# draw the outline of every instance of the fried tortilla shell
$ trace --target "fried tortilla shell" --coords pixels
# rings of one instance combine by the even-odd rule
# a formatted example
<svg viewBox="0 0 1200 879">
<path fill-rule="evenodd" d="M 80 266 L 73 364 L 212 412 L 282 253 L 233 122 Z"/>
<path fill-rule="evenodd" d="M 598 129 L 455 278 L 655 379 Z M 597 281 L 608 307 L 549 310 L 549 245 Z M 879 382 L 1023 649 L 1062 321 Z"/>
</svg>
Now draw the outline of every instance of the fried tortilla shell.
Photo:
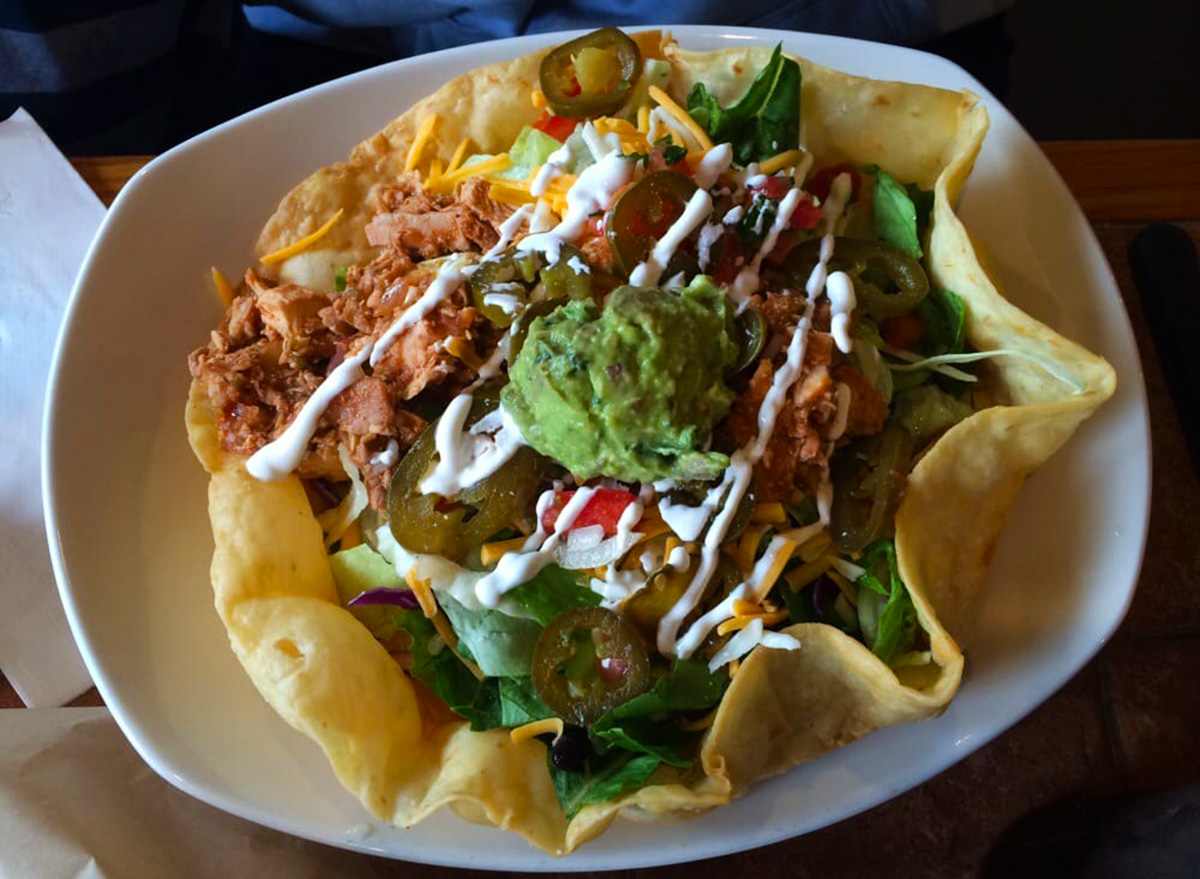
<svg viewBox="0 0 1200 879">
<path fill-rule="evenodd" d="M 562 813 L 546 770 L 545 746 L 534 740 L 515 745 L 506 731 L 471 733 L 465 722 L 422 704 L 422 691 L 359 622 L 338 602 L 320 531 L 296 476 L 268 485 L 247 475 L 242 460 L 221 452 L 208 403 L 194 384 L 186 416 L 193 449 L 211 474 L 209 505 L 216 548 L 211 569 L 216 605 L 234 649 L 253 683 L 284 719 L 320 744 L 342 783 L 380 819 L 408 827 L 445 805 L 467 819 L 514 831 L 547 852 L 563 855 L 602 832 L 616 816 L 678 818 L 726 803 L 752 783 L 888 725 L 937 715 L 955 694 L 964 668 L 959 644 L 968 634 L 989 559 L 1020 485 L 1114 389 L 1115 378 L 1108 364 L 1007 304 L 981 266 L 952 207 L 976 157 L 987 127 L 986 110 L 973 94 L 852 77 L 803 61 L 802 130 L 819 166 L 838 161 L 880 164 L 897 177 L 937 189 L 930 248 L 934 282 L 958 293 L 968 305 L 967 335 L 974 347 L 1018 349 L 1026 356 L 997 358 L 985 374 L 994 405 L 950 429 L 916 465 L 896 519 L 899 564 L 930 646 L 927 665 L 890 670 L 860 643 L 829 626 L 802 623 L 787 630 L 803 644 L 799 651 L 756 650 L 747 657 L 727 691 L 693 770 L 660 769 L 648 786 L 608 803 L 587 806 L 569 822 Z M 341 207 L 346 215 L 315 248 L 280 264 L 284 278 L 331 290 L 333 267 L 372 258 L 363 230 L 372 214 L 371 191 L 400 172 L 419 122 L 430 112 L 441 116 L 436 151 L 444 161 L 461 138 L 469 135 L 483 152 L 501 151 L 538 113 L 529 102 L 542 52 L 468 73 L 450 82 L 355 149 L 349 161 L 318 171 L 286 197 L 260 236 L 258 254 L 268 253 L 314 230 Z M 757 47 L 698 54 L 666 44 L 662 48 L 674 64 L 670 92 L 679 101 L 700 80 L 724 103 L 739 96 L 769 55 Z"/>
</svg>

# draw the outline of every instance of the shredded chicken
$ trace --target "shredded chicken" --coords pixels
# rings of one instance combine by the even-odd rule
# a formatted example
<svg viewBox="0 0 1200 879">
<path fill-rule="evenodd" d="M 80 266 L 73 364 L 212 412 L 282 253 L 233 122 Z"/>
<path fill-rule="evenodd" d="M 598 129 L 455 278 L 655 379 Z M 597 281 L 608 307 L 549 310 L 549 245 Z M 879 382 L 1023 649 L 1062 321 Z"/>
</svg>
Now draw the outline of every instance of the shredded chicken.
<svg viewBox="0 0 1200 879">
<path fill-rule="evenodd" d="M 886 402 L 860 371 L 847 363 L 834 363 L 838 355 L 829 328 L 829 305 L 823 302 L 814 312 L 813 328 L 809 332 L 800 376 L 781 410 L 763 456 L 754 469 L 755 497 L 762 502 L 787 500 L 798 488 L 807 493 L 815 492 L 830 449 L 830 435 L 837 418 L 837 384 L 844 384 L 850 389 L 851 400 L 844 437 L 881 431 L 888 412 Z M 770 357 L 763 356 L 745 389 L 738 394 L 720 430 L 730 446 L 741 446 L 757 437 L 757 413 L 775 377 L 776 365 Z M 770 293 L 751 302 L 763 314 L 773 335 L 790 339 L 805 301 L 799 296 Z"/>
<path fill-rule="evenodd" d="M 207 345 L 190 355 L 190 370 L 220 414 L 218 428 L 223 448 L 246 457 L 279 435 L 356 339 L 367 333 L 378 337 L 403 308 L 419 297 L 433 275 L 414 272 L 411 285 L 391 295 L 371 295 L 363 301 L 353 292 L 327 295 L 295 284 L 275 285 L 249 271 L 242 294 L 236 298 Z M 297 473 L 305 478 L 345 479 L 336 448 L 345 443 L 364 474 L 373 505 L 382 507 L 393 468 L 370 463 L 394 438 L 402 450 L 410 447 L 427 423 L 403 404 L 421 392 L 444 386 L 450 394 L 472 378 L 471 370 L 444 350 L 449 337 L 476 338 L 481 318 L 459 292 L 441 304 L 393 343 L 373 371 L 335 398 L 326 411 Z"/>
<path fill-rule="evenodd" d="M 512 210 L 493 201 L 487 196 L 489 184 L 480 177 L 469 178 L 460 185 L 453 197 L 433 196 L 422 191 L 420 181 L 414 173 L 403 177 L 396 183 L 381 189 L 376 198 L 381 210 L 366 227 L 367 242 L 375 246 L 391 247 L 414 259 L 428 259 L 454 252 L 487 250 L 499 240 L 497 227 Z"/>
</svg>

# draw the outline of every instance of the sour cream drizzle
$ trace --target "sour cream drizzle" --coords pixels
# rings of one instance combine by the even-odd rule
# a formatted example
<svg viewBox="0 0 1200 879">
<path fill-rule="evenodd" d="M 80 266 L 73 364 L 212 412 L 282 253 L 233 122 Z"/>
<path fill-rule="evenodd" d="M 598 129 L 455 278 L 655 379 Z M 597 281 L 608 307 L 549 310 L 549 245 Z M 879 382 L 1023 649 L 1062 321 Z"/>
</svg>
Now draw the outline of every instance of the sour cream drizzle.
<svg viewBox="0 0 1200 879">
<path fill-rule="evenodd" d="M 782 231 L 786 229 L 797 206 L 806 195 L 800 188 L 793 188 L 785 196 L 781 202 L 775 218 L 758 251 L 749 264 L 741 269 L 729 288 L 730 296 L 740 305 L 758 290 L 760 282 L 759 271 L 763 260 L 774 248 Z"/>
<path fill-rule="evenodd" d="M 825 236 L 820 259 L 806 285 L 809 300 L 789 343 L 786 361 L 776 372 L 757 416 L 758 433 L 755 440 L 735 452 L 720 484 L 712 491 L 725 498 L 705 535 L 699 566 L 685 593 L 659 622 L 656 641 L 659 652 L 666 656 L 688 657 L 698 648 L 713 626 L 732 615 L 732 601 L 751 593 L 749 584 L 743 583 L 718 605 L 694 623 L 683 637 L 676 640 L 683 621 L 696 607 L 716 567 L 721 545 L 751 480 L 754 466 L 764 453 L 783 405 L 802 368 L 816 300 L 824 290 L 826 263 L 832 255 L 834 232 L 850 193 L 850 176 L 842 173 L 834 180 L 825 209 Z M 768 239 L 786 227 L 802 193 L 794 188 L 785 197 Z M 775 244 L 769 239 L 755 258 L 754 289 L 757 289 L 757 263 Z M 818 506 L 824 523 L 828 521 L 828 502 L 823 506 L 819 491 Z M 757 582 L 753 574 L 749 582 Z"/>
<path fill-rule="evenodd" d="M 711 189 L 716 183 L 721 174 L 728 170 L 732 161 L 733 155 L 731 144 L 722 143 L 706 151 L 694 171 L 694 179 L 698 187 L 705 190 Z"/>
<path fill-rule="evenodd" d="M 707 217 L 712 212 L 712 199 L 705 188 L 697 188 L 690 198 L 683 212 L 656 243 L 645 261 L 638 264 L 630 274 L 630 284 L 637 286 L 656 286 L 676 249 Z"/>
<path fill-rule="evenodd" d="M 499 228 L 499 238 L 496 244 L 483 254 L 482 261 L 492 261 L 498 258 L 507 247 L 522 224 L 533 213 L 533 206 L 527 204 L 521 206 L 502 222 Z"/>
<path fill-rule="evenodd" d="M 530 194 L 536 197 L 542 196 L 546 191 L 550 182 L 563 173 L 564 166 L 572 160 L 572 153 L 565 143 L 549 155 L 545 163 L 538 171 L 530 187 Z"/>
<path fill-rule="evenodd" d="M 392 323 L 375 344 L 370 356 L 370 365 L 375 366 L 395 340 L 410 326 L 421 320 L 448 295 L 466 281 L 470 273 L 466 261 L 458 254 L 447 260 L 432 283 L 428 286 L 417 301 L 406 308 L 400 316 Z"/>
<path fill-rule="evenodd" d="M 576 241 L 583 233 L 590 214 L 608 209 L 617 191 L 634 180 L 636 163 L 623 157 L 618 150 L 613 150 L 582 172 L 566 194 L 568 208 L 566 214 L 556 226 L 548 231 L 526 236 L 516 247 L 523 252 L 538 251 L 544 253 L 551 264 L 558 262 L 563 243 Z"/>
<path fill-rule="evenodd" d="M 849 275 L 841 271 L 834 271 L 828 278 L 826 288 L 831 307 L 831 332 L 839 350 L 843 353 L 850 353 L 853 348 L 853 342 L 848 332 L 850 319 L 856 304 L 856 300 L 853 282 Z"/>
<path fill-rule="evenodd" d="M 555 560 L 554 551 L 594 493 L 595 489 L 581 488 L 576 490 L 555 521 L 554 530 L 535 550 L 520 552 L 510 552 L 501 557 L 495 569 L 481 578 L 475 585 L 475 596 L 484 607 L 495 607 L 506 592 L 526 582 Z M 539 497 L 538 510 L 539 525 L 537 534 L 543 533 L 540 522 L 544 507 Z M 532 542 L 532 536 L 525 546 Z"/>
</svg>

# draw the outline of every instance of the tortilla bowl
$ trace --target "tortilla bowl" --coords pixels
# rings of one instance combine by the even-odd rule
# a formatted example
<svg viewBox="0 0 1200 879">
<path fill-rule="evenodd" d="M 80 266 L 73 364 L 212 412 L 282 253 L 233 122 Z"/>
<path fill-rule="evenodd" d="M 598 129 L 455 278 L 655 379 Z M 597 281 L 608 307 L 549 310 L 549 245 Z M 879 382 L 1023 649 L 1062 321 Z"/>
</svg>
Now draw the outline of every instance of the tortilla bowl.
<svg viewBox="0 0 1200 879">
<path fill-rule="evenodd" d="M 993 360 L 982 383 L 993 403 L 943 434 L 912 471 L 896 522 L 900 569 L 930 642 L 929 662 L 893 671 L 859 643 L 829 626 L 806 623 L 788 628 L 804 645 L 798 652 L 756 651 L 747 658 L 725 694 L 694 770 L 661 769 L 649 786 L 565 819 L 546 774 L 544 746 L 535 740 L 514 744 L 506 732 L 471 733 L 464 722 L 437 710 L 370 634 L 339 602 L 319 528 L 298 478 L 259 483 L 217 443 L 213 414 L 195 386 L 188 403 L 187 421 L 192 447 L 210 474 L 209 509 L 216 547 L 211 570 L 217 608 L 238 658 L 259 691 L 286 721 L 320 743 L 342 783 L 378 818 L 408 827 L 445 805 L 465 818 L 515 831 L 543 850 L 561 855 L 599 834 L 618 816 L 679 818 L 726 803 L 753 783 L 885 726 L 936 715 L 957 691 L 983 578 L 1018 487 L 1116 388 L 1109 365 L 1006 303 L 985 271 L 953 209 L 988 128 L 985 107 L 971 93 L 856 78 L 799 59 L 803 70 L 802 127 L 818 165 L 839 161 L 883 165 L 899 177 L 936 190 L 930 248 L 933 283 L 957 292 L 968 305 L 967 337 L 980 350 L 1003 348 L 1022 353 Z M 469 136 L 485 151 L 501 151 L 538 112 L 528 102 L 543 51 L 463 75 L 451 81 L 355 149 L 349 161 L 319 171 L 286 196 L 257 243 L 260 256 L 314 231 L 339 208 L 344 220 L 315 247 L 280 264 L 280 278 L 330 291 L 335 266 L 369 259 L 372 252 L 363 234 L 370 191 L 400 171 L 420 119 L 434 111 L 442 118 L 442 160 L 461 137 Z M 751 48 L 699 53 L 661 46 L 674 67 L 669 92 L 679 101 L 701 79 L 723 103 L 739 96 L 766 58 L 766 50 Z"/>
</svg>

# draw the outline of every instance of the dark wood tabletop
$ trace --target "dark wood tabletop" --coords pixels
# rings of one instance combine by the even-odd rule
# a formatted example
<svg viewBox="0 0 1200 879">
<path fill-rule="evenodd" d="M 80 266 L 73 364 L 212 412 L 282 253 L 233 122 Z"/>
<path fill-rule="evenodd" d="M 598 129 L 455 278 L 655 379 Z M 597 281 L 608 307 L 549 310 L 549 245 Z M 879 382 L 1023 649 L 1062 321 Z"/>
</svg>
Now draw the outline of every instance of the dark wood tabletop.
<svg viewBox="0 0 1200 879">
<path fill-rule="evenodd" d="M 1131 318 L 1142 360 L 1149 399 L 1154 460 L 1150 531 L 1143 570 L 1133 605 L 1118 633 L 1085 668 L 1043 705 L 1000 737 L 934 779 L 868 812 L 803 837 L 726 858 L 656 870 L 656 877 L 711 875 L 840 879 L 897 875 L 954 879 L 978 876 L 996 839 L 1019 817 L 1043 805 L 1063 814 L 1081 810 L 1084 798 L 1200 780 L 1200 487 L 1129 270 L 1127 248 L 1137 231 L 1151 221 L 1176 221 L 1200 243 L 1200 141 L 1046 142 L 1042 146 L 1084 208 L 1112 266 Z M 76 168 L 107 204 L 149 157 L 105 157 L 73 159 Z M 362 856 L 364 877 L 433 877 L 462 873 Z M 22 707 L 12 687 L 0 676 L 0 708 Z M 94 689 L 71 704 L 102 705 Z"/>
</svg>

